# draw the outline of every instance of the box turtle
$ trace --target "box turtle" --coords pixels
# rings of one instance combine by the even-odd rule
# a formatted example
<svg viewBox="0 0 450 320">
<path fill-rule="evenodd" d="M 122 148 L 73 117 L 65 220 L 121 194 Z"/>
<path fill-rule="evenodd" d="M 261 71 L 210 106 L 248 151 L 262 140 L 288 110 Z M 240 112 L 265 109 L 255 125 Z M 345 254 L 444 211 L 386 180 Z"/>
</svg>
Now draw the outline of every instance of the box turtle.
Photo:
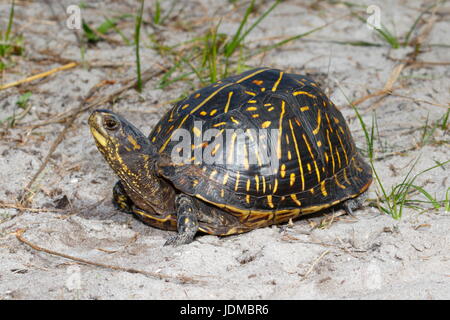
<svg viewBox="0 0 450 320">
<path fill-rule="evenodd" d="M 178 245 L 191 242 L 198 231 L 214 235 L 231 235 L 270 225 L 283 223 L 300 216 L 338 205 L 350 213 L 362 205 L 362 198 L 372 181 L 371 169 L 358 153 L 348 127 L 341 113 L 325 95 L 315 82 L 304 76 L 267 68 L 258 68 L 219 81 L 197 91 L 177 104 L 164 115 L 147 137 L 123 117 L 108 110 L 94 110 L 89 119 L 90 129 L 99 150 L 119 178 L 113 189 L 114 204 L 120 209 L 133 214 L 149 225 L 166 230 L 178 230 L 177 234 L 167 240 L 166 244 Z"/>
</svg>

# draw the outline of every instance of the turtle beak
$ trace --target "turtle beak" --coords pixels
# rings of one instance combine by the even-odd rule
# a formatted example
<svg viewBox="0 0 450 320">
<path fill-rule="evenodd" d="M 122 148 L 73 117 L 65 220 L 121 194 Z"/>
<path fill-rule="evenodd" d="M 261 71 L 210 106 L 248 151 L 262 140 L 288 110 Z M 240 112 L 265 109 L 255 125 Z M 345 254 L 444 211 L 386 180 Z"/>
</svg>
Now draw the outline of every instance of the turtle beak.
<svg viewBox="0 0 450 320">
<path fill-rule="evenodd" d="M 96 110 L 94 111 L 93 111 L 89 118 L 88 122 L 90 127 L 90 130 L 93 136 L 97 143 L 103 147 L 107 147 L 107 142 L 106 133 L 102 125 L 103 121 L 103 117 L 104 113 L 103 110 Z"/>
</svg>

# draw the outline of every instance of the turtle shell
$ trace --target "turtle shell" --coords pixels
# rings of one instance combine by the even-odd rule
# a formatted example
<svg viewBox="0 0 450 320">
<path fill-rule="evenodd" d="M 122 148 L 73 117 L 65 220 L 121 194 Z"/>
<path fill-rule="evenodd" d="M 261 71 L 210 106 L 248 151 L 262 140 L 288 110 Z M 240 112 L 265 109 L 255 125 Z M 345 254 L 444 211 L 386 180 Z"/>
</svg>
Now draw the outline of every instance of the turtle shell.
<svg viewBox="0 0 450 320">
<path fill-rule="evenodd" d="M 358 153 L 348 127 L 341 113 L 312 80 L 304 76 L 286 73 L 278 69 L 258 68 L 224 79 L 195 92 L 168 111 L 151 132 L 149 138 L 158 149 L 161 158 L 157 165 L 158 172 L 173 184 L 176 189 L 231 212 L 242 214 L 265 212 L 273 213 L 266 219 L 281 219 L 302 213 L 314 212 L 357 196 L 368 188 L 372 179 L 370 167 L 366 164 Z M 174 156 L 182 153 L 185 161 L 174 161 Z M 179 139 L 181 133 L 190 135 L 187 141 Z"/>
</svg>

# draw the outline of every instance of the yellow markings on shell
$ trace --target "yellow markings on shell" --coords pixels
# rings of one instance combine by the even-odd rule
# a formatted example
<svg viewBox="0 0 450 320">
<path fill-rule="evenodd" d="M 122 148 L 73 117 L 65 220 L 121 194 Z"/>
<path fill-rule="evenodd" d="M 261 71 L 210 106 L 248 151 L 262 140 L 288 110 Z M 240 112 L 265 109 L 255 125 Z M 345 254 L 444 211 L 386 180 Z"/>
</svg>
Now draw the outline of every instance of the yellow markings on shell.
<svg viewBox="0 0 450 320">
<path fill-rule="evenodd" d="M 307 168 L 310 173 L 312 169 L 310 163 L 307 163 Z"/>
<path fill-rule="evenodd" d="M 256 80 L 256 79 L 251 82 L 257 85 L 260 86 L 263 84 L 263 80 Z"/>
<path fill-rule="evenodd" d="M 247 102 L 252 104 L 257 103 L 257 100 L 248 100 Z"/>
<path fill-rule="evenodd" d="M 291 131 L 292 136 L 294 143 L 295 148 L 298 162 L 299 166 L 300 175 L 302 183 L 302 192 L 305 188 L 305 185 L 303 169 L 302 165 L 301 156 L 299 150 L 298 144 L 296 139 L 293 127 L 291 120 L 289 118 L 289 123 Z"/>
<path fill-rule="evenodd" d="M 193 187 L 196 187 L 198 185 L 199 181 L 200 180 L 195 179 L 195 181 L 194 179 L 192 183 Z"/>
<path fill-rule="evenodd" d="M 192 128 L 194 135 L 195 133 L 195 136 L 199 137 L 201 134 L 200 128 L 199 130 L 197 127 L 193 127 L 193 130 Z"/>
<path fill-rule="evenodd" d="M 336 153 L 338 161 L 338 165 L 340 169 L 341 167 L 341 160 L 340 155 L 337 149 L 335 150 L 336 152 L 334 153 Z"/>
<path fill-rule="evenodd" d="M 213 109 L 210 113 L 210 116 L 212 116 L 217 113 L 217 109 Z"/>
<path fill-rule="evenodd" d="M 311 194 L 314 194 L 315 193 L 315 189 L 313 188 L 312 188 L 309 190 Z"/>
<path fill-rule="evenodd" d="M 329 145 L 331 157 L 332 159 L 332 171 L 334 175 L 335 172 L 335 162 L 333 153 L 333 149 L 330 139 L 329 135 L 329 131 L 327 130 L 326 129 L 327 136 L 327 140 Z"/>
<path fill-rule="evenodd" d="M 214 127 L 219 127 L 227 124 L 227 122 L 219 122 L 221 123 L 217 123 L 212 126 Z"/>
<path fill-rule="evenodd" d="M 325 113 L 326 118 L 328 123 L 329 129 L 330 127 L 330 132 L 333 132 L 333 128 L 332 127 L 331 122 L 327 113 Z"/>
<path fill-rule="evenodd" d="M 229 174 L 227 173 L 225 173 L 223 180 L 223 185 L 226 185 L 228 180 Z"/>
<path fill-rule="evenodd" d="M 255 183 L 256 191 L 259 192 L 259 176 L 257 175 L 255 175 Z"/>
<path fill-rule="evenodd" d="M 224 189 L 221 189 L 221 193 L 220 194 L 223 199 L 224 197 Z"/>
<path fill-rule="evenodd" d="M 220 144 L 217 144 L 217 146 L 216 144 L 211 152 L 211 155 L 214 156 L 215 156 L 215 155 L 220 147 Z"/>
<path fill-rule="evenodd" d="M 297 198 L 295 194 L 291 194 L 290 196 L 293 201 L 299 206 L 301 206 L 301 203 Z"/>
<path fill-rule="evenodd" d="M 337 175 L 334 176 L 335 180 L 335 181 L 339 188 L 340 187 L 342 189 L 346 189 L 346 186 L 340 183 L 337 178 Z"/>
<path fill-rule="evenodd" d="M 156 136 L 154 136 L 151 141 L 154 142 L 156 141 Z"/>
<path fill-rule="evenodd" d="M 272 192 L 274 195 L 276 193 L 278 186 L 278 180 L 279 179 L 275 178 L 273 191 Z"/>
<path fill-rule="evenodd" d="M 274 109 L 273 105 L 272 107 L 268 108 L 268 110 L 269 112 L 274 110 Z"/>
<path fill-rule="evenodd" d="M 207 112 L 205 111 L 201 111 L 200 114 L 202 116 L 206 116 L 207 114 Z"/>
<path fill-rule="evenodd" d="M 283 129 L 282 125 L 283 117 L 285 113 L 285 102 L 283 99 L 281 102 L 281 110 L 279 124 L 278 138 L 277 155 L 278 159 L 281 159 L 281 145 L 282 127 Z"/>
<path fill-rule="evenodd" d="M 250 201 L 250 195 L 247 194 L 246 197 L 246 201 L 249 205 Z"/>
<path fill-rule="evenodd" d="M 321 187 L 321 191 L 323 196 L 327 196 L 328 194 L 326 190 L 325 181 L 326 180 L 323 180 L 320 185 Z"/>
<path fill-rule="evenodd" d="M 194 95 L 194 98 L 199 98 L 200 97 L 200 93 L 198 93 Z"/>
<path fill-rule="evenodd" d="M 266 192 L 266 183 L 265 176 L 262 176 L 263 186 L 263 194 L 267 193 Z"/>
<path fill-rule="evenodd" d="M 353 165 L 358 172 L 362 172 L 364 170 L 356 165 L 356 161 L 354 157 L 353 156 L 351 160 Z"/>
<path fill-rule="evenodd" d="M 256 93 L 249 91 L 244 91 L 245 93 L 252 96 L 256 96 Z"/>
<path fill-rule="evenodd" d="M 351 183 L 348 178 L 346 171 L 346 168 L 344 168 L 343 171 L 343 175 L 346 182 L 350 185 L 351 185 Z"/>
<path fill-rule="evenodd" d="M 258 118 L 259 116 L 259 114 L 253 114 L 252 117 L 254 118 Z"/>
<path fill-rule="evenodd" d="M 272 195 L 268 195 L 267 198 L 267 202 L 270 208 L 274 208 L 274 205 L 272 201 Z"/>
<path fill-rule="evenodd" d="M 291 173 L 290 176 L 290 186 L 292 187 L 294 185 L 296 177 L 295 178 L 295 173 Z"/>
<path fill-rule="evenodd" d="M 239 124 L 240 122 L 233 117 L 230 117 L 231 121 L 234 123 Z"/>
<path fill-rule="evenodd" d="M 258 74 L 268 70 L 267 68 L 264 68 L 244 77 L 236 81 L 236 83 L 240 83 Z"/>
<path fill-rule="evenodd" d="M 335 117 L 333 117 L 335 123 L 338 124 L 339 124 L 339 120 Z"/>
<path fill-rule="evenodd" d="M 339 133 L 337 131 L 336 133 L 341 146 L 344 153 L 344 157 L 345 157 L 346 164 L 348 164 L 348 160 L 347 153 L 345 149 L 344 145 L 342 141 Z"/>
<path fill-rule="evenodd" d="M 251 183 L 251 182 L 249 178 L 247 179 L 246 188 L 247 193 L 250 189 Z"/>
<path fill-rule="evenodd" d="M 229 108 L 232 95 L 233 95 L 233 91 L 230 91 L 228 94 L 228 99 L 224 109 L 224 113 L 227 113 Z"/>
<path fill-rule="evenodd" d="M 264 104 L 264 106 L 272 106 L 272 104 L 271 103 L 268 103 Z"/>
<path fill-rule="evenodd" d="M 127 138 L 129 142 L 133 145 L 133 149 L 136 150 L 142 149 L 141 148 L 141 147 L 134 138 L 133 136 L 129 135 L 128 134 Z"/>
<path fill-rule="evenodd" d="M 328 152 L 324 152 L 326 162 L 328 163 L 329 161 L 329 157 L 327 153 Z"/>
<path fill-rule="evenodd" d="M 92 126 L 90 129 L 92 134 L 96 140 L 101 146 L 106 147 L 107 145 L 107 139 L 102 135 L 95 129 Z"/>
<path fill-rule="evenodd" d="M 261 90 L 263 92 L 265 92 L 266 88 L 265 87 L 261 87 L 260 91 Z"/>
<path fill-rule="evenodd" d="M 342 126 L 339 126 L 339 130 L 340 130 L 342 134 L 346 134 L 345 133 L 343 129 Z"/>
<path fill-rule="evenodd" d="M 283 72 L 281 71 L 279 75 L 279 77 L 272 88 L 272 92 L 276 91 L 279 84 L 280 83 L 283 76 Z"/>
<path fill-rule="evenodd" d="M 286 168 L 285 164 L 282 164 L 280 170 L 280 174 L 281 178 L 284 178 L 286 174 Z"/>
<path fill-rule="evenodd" d="M 321 182 L 320 173 L 318 168 L 317 163 L 314 159 L 314 155 L 309 144 L 305 135 L 304 133 L 303 135 L 302 135 L 308 150 L 310 154 L 314 164 L 317 177 L 318 184 L 319 183 Z"/>
<path fill-rule="evenodd" d="M 253 111 L 257 110 L 257 107 L 249 107 L 245 110 L 248 111 Z"/>
<path fill-rule="evenodd" d="M 184 110 L 189 107 L 189 104 L 186 104 L 182 106 L 181 109 Z"/>
<path fill-rule="evenodd" d="M 302 106 L 304 107 L 300 107 L 300 111 L 304 112 L 305 111 L 309 110 L 309 106 Z"/>
<path fill-rule="evenodd" d="M 234 156 L 234 147 L 235 141 L 237 137 L 237 136 L 236 132 L 233 132 L 231 139 L 231 143 L 230 150 L 227 150 L 228 154 L 227 163 L 231 164 L 233 160 Z"/>
<path fill-rule="evenodd" d="M 266 128 L 270 126 L 271 122 L 272 121 L 267 121 L 263 122 L 261 126 L 262 128 Z"/>
<path fill-rule="evenodd" d="M 178 126 L 179 129 L 189 117 L 190 115 L 194 113 L 204 105 L 222 90 L 229 86 L 233 85 L 233 83 L 229 83 L 225 85 L 224 85 L 216 90 L 199 104 L 189 112 L 189 114 L 184 117 Z M 158 152 L 162 152 L 165 149 L 172 138 L 172 133 L 170 136 L 161 147 Z"/>
<path fill-rule="evenodd" d="M 287 154 L 288 160 L 291 160 L 292 159 L 292 155 L 290 150 L 288 150 Z"/>
<path fill-rule="evenodd" d="M 307 95 L 307 96 L 312 98 L 316 98 L 316 96 L 308 92 L 304 91 L 295 91 L 297 92 L 293 92 L 294 97 L 295 96 L 300 95 Z"/>
<path fill-rule="evenodd" d="M 237 191 L 238 189 L 240 176 L 240 172 L 238 170 L 236 177 L 235 187 L 234 190 Z"/>
<path fill-rule="evenodd" d="M 321 121 L 321 112 L 319 108 L 317 119 L 317 127 L 313 130 L 313 134 L 316 135 L 317 135 L 320 129 Z"/>
<path fill-rule="evenodd" d="M 210 174 L 209 178 L 211 179 L 215 178 L 214 177 L 217 173 L 216 169 L 215 171 L 214 169 Z"/>
</svg>

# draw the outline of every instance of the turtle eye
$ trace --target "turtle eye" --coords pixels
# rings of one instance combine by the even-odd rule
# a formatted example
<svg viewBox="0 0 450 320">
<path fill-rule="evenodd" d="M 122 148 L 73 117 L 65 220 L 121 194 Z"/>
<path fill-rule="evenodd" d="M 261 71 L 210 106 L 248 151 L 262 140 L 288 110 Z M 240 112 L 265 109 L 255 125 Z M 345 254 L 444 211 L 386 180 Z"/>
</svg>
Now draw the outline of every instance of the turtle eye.
<svg viewBox="0 0 450 320">
<path fill-rule="evenodd" d="M 104 120 L 104 125 L 106 129 L 110 130 L 114 130 L 118 128 L 119 126 L 119 125 L 118 121 L 110 117 L 105 117 Z"/>
</svg>

